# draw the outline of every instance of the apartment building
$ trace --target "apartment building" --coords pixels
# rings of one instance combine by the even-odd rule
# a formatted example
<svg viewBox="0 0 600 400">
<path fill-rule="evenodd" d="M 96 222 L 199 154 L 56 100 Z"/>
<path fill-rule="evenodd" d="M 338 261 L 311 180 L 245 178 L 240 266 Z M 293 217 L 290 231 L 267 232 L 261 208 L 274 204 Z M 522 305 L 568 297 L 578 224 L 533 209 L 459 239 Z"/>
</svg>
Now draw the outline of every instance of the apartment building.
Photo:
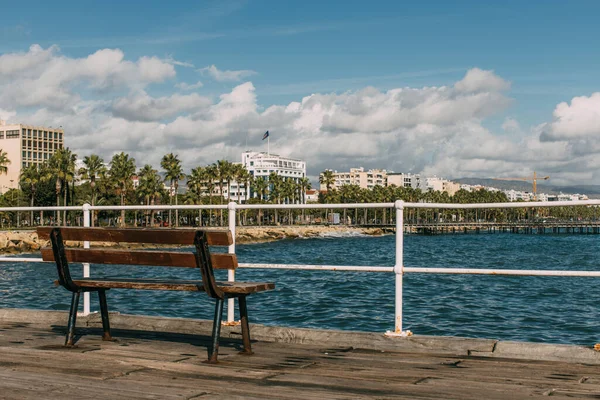
<svg viewBox="0 0 600 400">
<path fill-rule="evenodd" d="M 420 174 L 402 173 L 388 173 L 387 180 L 387 185 L 389 186 L 394 185 L 398 187 L 410 187 L 416 189 L 426 190 L 425 183 L 422 179 Z"/>
<path fill-rule="evenodd" d="M 338 189 L 344 185 L 356 185 L 364 189 L 373 189 L 374 186 L 385 186 L 387 181 L 387 171 L 385 170 L 374 169 L 366 171 L 362 168 L 351 168 L 349 172 L 341 172 L 333 171 L 335 181 L 332 187 L 334 189 Z M 326 185 L 320 183 L 320 191 L 326 191 L 327 189 Z"/>
<path fill-rule="evenodd" d="M 34 164 L 40 164 L 47 160 L 59 149 L 63 148 L 64 144 L 64 130 L 61 128 L 56 128 L 26 125 L 24 124 L 8 124 L 4 121 L 0 119 L 0 149 L 8 154 L 6 155 L 10 162 L 7 166 L 8 169 L 7 174 L 0 174 L 0 192 L 3 193 L 12 188 L 17 189 L 22 168 Z"/>
</svg>

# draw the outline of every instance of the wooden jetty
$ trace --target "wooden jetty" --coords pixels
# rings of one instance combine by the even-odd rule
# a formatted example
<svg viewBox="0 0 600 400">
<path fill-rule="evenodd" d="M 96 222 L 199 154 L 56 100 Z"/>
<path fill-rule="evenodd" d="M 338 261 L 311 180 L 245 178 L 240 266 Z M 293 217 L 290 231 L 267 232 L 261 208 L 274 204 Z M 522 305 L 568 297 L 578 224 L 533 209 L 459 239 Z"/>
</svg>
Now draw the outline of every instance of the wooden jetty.
<svg viewBox="0 0 600 400">
<path fill-rule="evenodd" d="M 600 221 L 557 221 L 547 222 L 539 221 L 499 222 L 437 222 L 405 222 L 404 227 L 404 233 L 436 235 L 441 234 L 494 233 L 535 234 L 600 234 Z M 391 231 L 395 230 L 395 225 L 386 224 L 359 225 L 366 228 L 373 228 L 377 227 Z"/>
<path fill-rule="evenodd" d="M 574 356 L 582 349 L 571 345 L 545 349 L 546 353 L 557 355 L 561 361 L 519 359 L 507 357 L 510 352 L 494 357 L 488 355 L 500 350 L 502 342 L 452 338 L 384 338 L 382 334 L 370 334 L 379 339 L 362 342 L 364 347 L 352 337 L 367 337 L 358 333 L 301 330 L 288 330 L 275 341 L 258 340 L 253 346 L 254 356 L 238 355 L 239 340 L 223 340 L 220 363 L 213 365 L 203 363 L 210 335 L 168 332 L 169 319 L 115 316 L 115 342 L 100 341 L 101 329 L 89 319 L 75 348 L 63 348 L 65 326 L 60 321 L 64 313 L 13 311 L 0 310 L 0 399 L 215 399 L 219 398 L 270 399 L 512 399 L 553 396 L 557 398 L 596 398 L 600 392 L 600 358 L 590 348 L 582 360 Z M 508 348 L 529 348 L 531 356 L 539 353 L 542 345 L 521 343 Z M 189 332 L 198 329 L 197 322 L 191 323 Z M 301 338 L 307 343 L 298 343 L 293 338 Z"/>
</svg>

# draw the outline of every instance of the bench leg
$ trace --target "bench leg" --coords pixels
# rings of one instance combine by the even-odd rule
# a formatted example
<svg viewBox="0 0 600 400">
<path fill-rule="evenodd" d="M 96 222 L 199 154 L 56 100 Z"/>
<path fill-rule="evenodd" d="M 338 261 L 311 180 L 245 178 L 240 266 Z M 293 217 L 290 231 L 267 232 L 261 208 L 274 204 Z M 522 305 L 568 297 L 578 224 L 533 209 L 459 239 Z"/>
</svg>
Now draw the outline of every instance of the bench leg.
<svg viewBox="0 0 600 400">
<path fill-rule="evenodd" d="M 212 335 L 212 345 L 209 350 L 208 359 L 208 363 L 217 363 L 218 361 L 217 356 L 218 358 L 219 340 L 220 336 L 222 315 L 224 299 L 216 298 L 215 311 L 213 326 Z"/>
<path fill-rule="evenodd" d="M 253 354 L 251 347 L 250 336 L 249 324 L 248 317 L 246 300 L 246 296 L 241 296 L 238 298 L 240 314 L 241 321 L 242 335 L 244 350 L 240 354 L 250 355 Z"/>
<path fill-rule="evenodd" d="M 80 292 L 73 292 L 68 323 L 66 339 L 65 346 L 74 346 L 74 340 L 76 320 L 80 296 Z"/>
<path fill-rule="evenodd" d="M 108 309 L 107 307 L 106 292 L 105 290 L 98 290 L 100 309 L 101 313 L 103 330 L 103 335 L 102 340 L 107 341 L 111 341 L 112 339 L 110 328 Z"/>
</svg>

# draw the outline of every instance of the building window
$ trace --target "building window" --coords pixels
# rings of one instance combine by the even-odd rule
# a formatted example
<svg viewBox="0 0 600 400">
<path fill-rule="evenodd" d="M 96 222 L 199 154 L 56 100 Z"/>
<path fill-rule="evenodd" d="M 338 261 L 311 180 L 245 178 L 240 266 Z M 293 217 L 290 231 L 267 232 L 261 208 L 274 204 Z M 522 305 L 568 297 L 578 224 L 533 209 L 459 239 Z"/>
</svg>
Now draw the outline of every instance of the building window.
<svg viewBox="0 0 600 400">
<path fill-rule="evenodd" d="M 20 134 L 20 131 L 18 130 L 9 130 L 11 131 L 6 131 L 6 138 L 19 138 Z"/>
<path fill-rule="evenodd" d="M 26 156 L 26 151 L 22 151 L 22 157 L 25 158 Z"/>
</svg>

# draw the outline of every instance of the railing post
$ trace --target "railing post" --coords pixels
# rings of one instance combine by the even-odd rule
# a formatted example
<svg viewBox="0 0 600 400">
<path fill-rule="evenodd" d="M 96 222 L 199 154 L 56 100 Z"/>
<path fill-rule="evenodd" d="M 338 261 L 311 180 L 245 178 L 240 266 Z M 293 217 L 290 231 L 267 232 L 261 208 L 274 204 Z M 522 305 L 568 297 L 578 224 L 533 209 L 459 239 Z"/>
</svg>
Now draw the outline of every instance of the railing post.
<svg viewBox="0 0 600 400">
<path fill-rule="evenodd" d="M 83 206 L 83 227 L 90 227 L 90 204 L 86 203 Z M 83 303 L 83 315 L 90 315 L 90 292 L 84 292 Z M 83 277 L 86 278 L 90 276 L 90 263 L 83 263 Z M 82 246 L 86 249 L 90 248 L 90 241 L 84 241 Z"/>
<path fill-rule="evenodd" d="M 236 219 L 236 202 L 228 202 L 228 228 L 231 232 L 233 239 L 233 243 L 228 248 L 228 253 L 235 253 Z M 234 323 L 234 298 L 229 298 L 227 305 L 227 323 Z M 235 270 L 228 270 L 228 281 L 232 282 L 235 281 Z"/>
<path fill-rule="evenodd" d="M 403 246 L 404 224 L 404 202 L 400 200 L 395 201 L 396 217 L 396 244 L 394 273 L 395 275 L 395 326 L 394 331 L 387 331 L 385 336 L 409 336 L 413 334 L 409 331 L 403 331 L 402 321 L 403 317 L 403 275 L 404 271 L 403 260 Z"/>
</svg>

